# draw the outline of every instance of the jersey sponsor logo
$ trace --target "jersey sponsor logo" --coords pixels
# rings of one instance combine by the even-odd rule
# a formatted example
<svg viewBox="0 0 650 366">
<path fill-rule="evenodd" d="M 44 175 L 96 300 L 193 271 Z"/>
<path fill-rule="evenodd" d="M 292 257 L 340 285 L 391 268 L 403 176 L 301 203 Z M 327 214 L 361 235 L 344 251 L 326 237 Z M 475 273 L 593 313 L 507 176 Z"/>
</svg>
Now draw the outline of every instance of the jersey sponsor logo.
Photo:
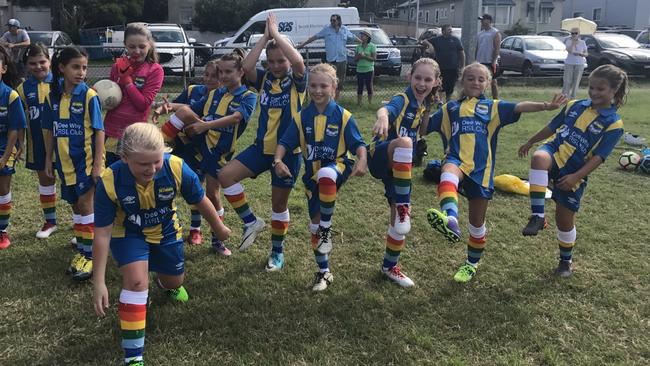
<svg viewBox="0 0 650 366">
<path fill-rule="evenodd" d="M 471 133 L 476 134 L 480 134 L 487 135 L 487 130 L 486 125 L 481 121 L 471 118 L 461 120 L 460 131 L 461 134 Z"/>
<path fill-rule="evenodd" d="M 475 108 L 475 112 L 478 114 L 484 115 L 488 113 L 489 111 L 489 110 L 488 106 L 484 104 L 478 103 Z"/>
<path fill-rule="evenodd" d="M 76 114 L 82 114 L 84 111 L 84 107 L 83 103 L 79 102 L 75 102 L 71 104 L 70 108 L 70 112 Z"/>
<path fill-rule="evenodd" d="M 143 77 L 136 77 L 133 82 L 135 86 L 139 89 L 141 89 L 144 87 L 146 79 Z"/>
<path fill-rule="evenodd" d="M 334 137 L 338 135 L 338 131 L 339 129 L 337 125 L 328 124 L 326 127 L 325 133 L 327 136 Z"/>
<path fill-rule="evenodd" d="M 39 108 L 36 106 L 30 106 L 28 110 L 29 112 L 29 116 L 30 120 L 34 120 L 39 118 L 40 114 L 40 108 Z"/>
<path fill-rule="evenodd" d="M 309 144 L 307 146 L 307 161 L 323 160 L 327 160 L 331 161 L 335 160 L 336 156 L 336 150 L 330 147 L 321 145 L 314 146 Z"/>
<path fill-rule="evenodd" d="M 290 94 L 281 94 L 276 96 L 267 94 L 268 93 L 264 92 L 261 98 L 260 104 L 267 106 L 270 108 L 282 108 L 290 103 Z"/>
<path fill-rule="evenodd" d="M 59 121 L 55 121 L 53 124 L 54 129 L 53 134 L 57 137 L 82 136 L 83 136 L 84 132 L 83 125 L 71 120 L 65 122 Z"/>
<path fill-rule="evenodd" d="M 460 128 L 460 125 L 458 121 L 453 121 L 452 124 L 452 128 L 451 135 L 453 136 L 457 135 L 458 132 Z"/>
<path fill-rule="evenodd" d="M 173 211 L 170 206 L 161 207 L 152 209 L 144 211 L 140 215 L 142 218 L 142 226 L 149 227 L 159 225 L 168 220 Z"/>
<path fill-rule="evenodd" d="M 604 127 L 600 122 L 596 121 L 589 125 L 588 129 L 590 133 L 595 134 L 599 134 L 603 131 Z"/>
<path fill-rule="evenodd" d="M 575 147 L 578 152 L 584 156 L 588 153 L 591 144 L 587 138 L 579 131 L 571 130 L 567 137 L 566 136 L 566 141 L 571 145 Z"/>
<path fill-rule="evenodd" d="M 141 226 L 141 220 L 142 222 L 140 215 L 135 214 L 131 214 L 130 216 L 129 214 L 128 221 L 131 223 L 137 226 Z"/>
<path fill-rule="evenodd" d="M 174 197 L 174 189 L 171 187 L 161 187 L 158 192 L 158 200 L 161 201 L 169 201 L 173 199 Z"/>
</svg>

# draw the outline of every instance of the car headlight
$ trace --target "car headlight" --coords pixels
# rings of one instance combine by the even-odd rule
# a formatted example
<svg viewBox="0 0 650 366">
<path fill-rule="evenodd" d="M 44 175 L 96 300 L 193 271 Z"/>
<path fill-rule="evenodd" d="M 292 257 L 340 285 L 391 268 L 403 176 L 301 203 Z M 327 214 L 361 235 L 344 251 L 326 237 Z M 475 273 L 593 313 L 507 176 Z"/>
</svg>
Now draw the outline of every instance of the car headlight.
<svg viewBox="0 0 650 366">
<path fill-rule="evenodd" d="M 400 50 L 396 49 L 394 49 L 389 52 L 389 58 L 399 58 L 401 57 L 401 53 Z"/>
<path fill-rule="evenodd" d="M 553 63 L 556 61 L 549 59 L 536 58 L 538 59 L 531 59 L 532 63 L 536 64 L 540 64 Z"/>
<path fill-rule="evenodd" d="M 350 57 L 355 57 L 355 51 L 350 49 L 348 49 L 347 52 L 347 56 Z"/>
</svg>

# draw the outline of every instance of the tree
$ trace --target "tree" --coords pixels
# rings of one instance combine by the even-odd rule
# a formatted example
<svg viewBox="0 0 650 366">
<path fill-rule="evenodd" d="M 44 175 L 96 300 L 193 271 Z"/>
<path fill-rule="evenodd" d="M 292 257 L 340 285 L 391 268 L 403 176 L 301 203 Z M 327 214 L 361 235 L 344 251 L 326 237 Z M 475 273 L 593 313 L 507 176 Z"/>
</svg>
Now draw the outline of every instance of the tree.
<svg viewBox="0 0 650 366">
<path fill-rule="evenodd" d="M 300 7 L 305 4 L 305 0 L 198 0 L 195 6 L 195 16 L 193 20 L 193 24 L 205 31 L 223 32 L 237 29 L 247 21 L 250 17 L 263 10 L 277 8 L 289 8 Z"/>
<path fill-rule="evenodd" d="M 57 15 L 58 27 L 70 35 L 76 43 L 79 39 L 78 34 L 79 29 L 110 26 L 136 21 L 141 19 L 143 6 L 143 0 L 54 0 L 52 6 L 56 9 L 52 9 L 52 13 Z"/>
<path fill-rule="evenodd" d="M 142 20 L 149 23 L 154 22 L 162 22 L 167 21 L 168 17 L 168 0 L 144 0 L 142 10 Z"/>
</svg>

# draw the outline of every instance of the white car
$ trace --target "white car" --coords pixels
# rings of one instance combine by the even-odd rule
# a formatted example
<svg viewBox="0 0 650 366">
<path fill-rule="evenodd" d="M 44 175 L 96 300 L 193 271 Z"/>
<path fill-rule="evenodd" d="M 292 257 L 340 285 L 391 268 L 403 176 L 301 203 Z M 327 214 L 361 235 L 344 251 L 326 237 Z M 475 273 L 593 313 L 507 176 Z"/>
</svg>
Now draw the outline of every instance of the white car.
<svg viewBox="0 0 650 366">
<path fill-rule="evenodd" d="M 264 48 L 261 53 L 256 64 L 256 68 L 267 68 L 267 62 L 266 49 Z M 249 48 L 249 52 L 259 41 L 262 37 L 262 34 L 253 34 L 249 39 L 247 43 L 247 47 Z M 293 40 L 289 37 L 285 35 L 281 36 L 286 39 L 291 45 L 295 47 Z"/>
<path fill-rule="evenodd" d="M 72 45 L 73 43 L 69 35 L 64 32 L 60 31 L 27 31 L 28 35 L 30 38 L 31 43 L 41 43 L 48 48 L 50 58 L 52 58 L 54 51 L 56 47 L 62 47 Z"/>
<path fill-rule="evenodd" d="M 190 44 L 196 42 L 195 39 L 187 37 L 182 27 L 176 24 L 162 24 L 155 23 L 147 25 L 156 43 L 156 50 L 159 56 L 159 62 L 165 71 L 165 73 L 172 74 L 184 74 L 194 76 L 195 64 L 194 50 Z"/>
</svg>

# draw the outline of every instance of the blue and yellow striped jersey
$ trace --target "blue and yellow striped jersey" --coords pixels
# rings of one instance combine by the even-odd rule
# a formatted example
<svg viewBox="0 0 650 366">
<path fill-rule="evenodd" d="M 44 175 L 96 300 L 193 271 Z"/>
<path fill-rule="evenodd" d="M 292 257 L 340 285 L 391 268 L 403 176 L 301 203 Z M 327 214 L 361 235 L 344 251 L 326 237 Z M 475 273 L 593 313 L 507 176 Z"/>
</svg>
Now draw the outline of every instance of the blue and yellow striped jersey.
<svg viewBox="0 0 650 366">
<path fill-rule="evenodd" d="M 556 131 L 555 135 L 546 142 L 555 149 L 553 157 L 558 167 L 560 176 L 571 174 L 579 170 L 593 156 L 600 156 L 603 161 L 608 157 L 623 134 L 623 122 L 614 105 L 609 108 L 596 110 L 592 106 L 591 99 L 571 101 L 555 116 L 548 126 L 551 130 Z"/>
<path fill-rule="evenodd" d="M 316 181 L 316 173 L 321 167 L 335 163 L 338 171 L 342 173 L 347 165 L 352 165 L 353 161 L 348 153 L 356 153 L 357 148 L 365 144 L 358 129 L 357 125 L 350 112 L 337 104 L 331 99 L 328 105 L 322 114 L 318 112 L 313 102 L 301 111 L 287 129 L 281 138 L 279 144 L 283 145 L 289 152 L 300 146 L 302 150 L 303 158 L 305 162 L 305 170 L 304 177 L 310 178 Z"/>
<path fill-rule="evenodd" d="M 482 95 L 478 98 L 465 98 L 448 102 L 430 118 L 427 128 L 427 134 L 436 130 L 441 134 L 446 145 L 446 162 L 457 165 L 461 171 L 477 184 L 487 188 L 493 188 L 493 180 L 496 157 L 497 137 L 502 127 L 518 121 L 521 114 L 515 112 L 516 103 L 487 99 Z"/>
<path fill-rule="evenodd" d="M 99 99 L 95 91 L 86 84 L 82 82 L 76 86 L 71 94 L 55 95 L 50 91 L 43 106 L 42 127 L 53 131 L 55 142 L 54 146 L 56 166 L 63 185 L 75 185 L 78 180 L 91 175 L 95 148 L 95 130 L 103 130 L 103 119 Z M 63 80 L 60 80 L 60 90 L 63 90 Z"/>
<path fill-rule="evenodd" d="M 269 155 L 274 155 L 277 144 L 287 128 L 290 124 L 293 117 L 300 111 L 305 97 L 307 75 L 297 76 L 290 71 L 286 76 L 280 79 L 274 77 L 271 72 L 257 69 L 257 81 L 255 87 L 259 92 L 259 98 L 260 110 L 259 121 L 255 143 L 262 148 L 263 153 Z"/>
<path fill-rule="evenodd" d="M 24 108 L 18 93 L 10 87 L 0 80 L 0 156 L 2 156 L 7 148 L 7 139 L 9 131 L 23 129 L 26 127 L 26 118 Z M 13 166 L 15 156 L 16 146 L 12 147 L 14 154 L 12 154 L 7 162 L 7 166 Z"/>
<path fill-rule="evenodd" d="M 173 100 L 173 103 L 180 103 L 190 105 L 194 103 L 199 101 L 208 94 L 208 90 L 206 86 L 199 84 L 194 85 L 190 85 L 186 88 L 184 88 L 182 92 Z"/>
<path fill-rule="evenodd" d="M 95 227 L 105 227 L 113 224 L 112 233 L 112 238 L 120 238 L 131 237 L 143 239 L 150 244 L 164 244 L 174 242 L 182 239 L 182 230 L 177 216 L 175 199 L 179 192 L 189 204 L 198 204 L 203 198 L 205 193 L 196 174 L 180 158 L 165 153 L 162 168 L 147 185 L 143 186 L 137 183 L 127 164 L 120 160 L 105 170 L 100 181 L 97 186 L 94 203 Z"/>
<path fill-rule="evenodd" d="M 33 150 L 34 146 L 30 138 L 36 131 L 41 130 L 41 137 L 42 135 L 41 114 L 46 98 L 50 91 L 50 84 L 52 80 L 52 75 L 50 72 L 44 81 L 40 81 L 31 76 L 18 86 L 17 91 L 23 103 L 28 118 L 27 127 L 26 152 L 27 163 L 33 163 L 35 155 Z M 42 137 L 40 142 L 42 145 Z"/>
<path fill-rule="evenodd" d="M 222 128 L 214 129 L 209 130 L 205 135 L 205 144 L 212 152 L 216 151 L 221 153 L 220 160 L 225 164 L 231 157 L 235 150 L 237 140 L 245 130 L 251 116 L 255 109 L 257 98 L 256 94 L 252 92 L 242 85 L 231 93 L 226 87 L 219 88 L 211 91 L 208 95 L 197 102 L 191 105 L 192 110 L 205 121 L 212 121 L 237 112 L 241 113 L 242 119 L 239 123 Z"/>
<path fill-rule="evenodd" d="M 410 137 L 413 143 L 413 153 L 415 156 L 415 151 L 418 131 L 420 126 L 422 116 L 426 109 L 425 104 L 419 105 L 413 93 L 411 86 L 408 86 L 403 93 L 398 94 L 392 97 L 388 104 L 383 107 L 387 109 L 389 116 L 389 127 L 388 136 L 386 140 L 390 141 L 399 137 Z M 374 139 L 375 142 L 383 140 L 383 137 L 377 136 Z"/>
</svg>

